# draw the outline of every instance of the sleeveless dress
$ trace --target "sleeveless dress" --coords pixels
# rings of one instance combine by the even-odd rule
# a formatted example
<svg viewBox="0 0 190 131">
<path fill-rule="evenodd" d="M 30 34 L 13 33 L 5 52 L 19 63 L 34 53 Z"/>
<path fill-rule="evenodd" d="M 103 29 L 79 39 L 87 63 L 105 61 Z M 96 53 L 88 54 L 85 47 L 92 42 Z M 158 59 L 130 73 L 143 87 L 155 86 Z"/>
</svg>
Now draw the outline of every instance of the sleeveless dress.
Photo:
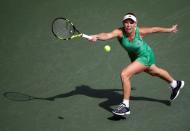
<svg viewBox="0 0 190 131">
<path fill-rule="evenodd" d="M 119 41 L 123 48 L 127 51 L 129 56 L 131 60 L 131 62 L 137 61 L 146 66 L 150 66 L 154 64 L 155 64 L 155 58 L 154 53 L 148 44 L 144 41 L 143 40 L 140 35 L 139 29 L 140 28 L 136 27 L 135 34 L 135 36 L 133 40 L 131 41 L 129 41 L 124 30 L 124 28 L 121 28 L 123 32 L 123 34 L 122 38 L 119 39 Z"/>
</svg>

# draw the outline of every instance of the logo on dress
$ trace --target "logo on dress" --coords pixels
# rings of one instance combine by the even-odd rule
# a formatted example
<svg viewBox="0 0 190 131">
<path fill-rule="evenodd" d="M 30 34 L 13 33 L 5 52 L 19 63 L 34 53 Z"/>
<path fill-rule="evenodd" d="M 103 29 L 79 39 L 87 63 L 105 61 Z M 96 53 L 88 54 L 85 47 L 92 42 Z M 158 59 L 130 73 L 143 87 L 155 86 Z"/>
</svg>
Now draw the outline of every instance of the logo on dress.
<svg viewBox="0 0 190 131">
<path fill-rule="evenodd" d="M 142 41 L 138 40 L 137 39 L 136 44 L 139 48 L 142 44 Z"/>
</svg>

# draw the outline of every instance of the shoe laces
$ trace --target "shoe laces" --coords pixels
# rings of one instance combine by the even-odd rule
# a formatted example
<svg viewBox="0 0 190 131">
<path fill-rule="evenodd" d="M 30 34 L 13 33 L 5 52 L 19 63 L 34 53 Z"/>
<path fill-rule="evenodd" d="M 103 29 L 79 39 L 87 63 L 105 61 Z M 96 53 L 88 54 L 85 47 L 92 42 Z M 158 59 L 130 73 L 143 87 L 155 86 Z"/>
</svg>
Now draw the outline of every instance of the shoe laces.
<svg viewBox="0 0 190 131">
<path fill-rule="evenodd" d="M 123 108 L 127 106 L 123 103 L 122 103 L 118 106 L 117 110 L 121 110 Z"/>
</svg>

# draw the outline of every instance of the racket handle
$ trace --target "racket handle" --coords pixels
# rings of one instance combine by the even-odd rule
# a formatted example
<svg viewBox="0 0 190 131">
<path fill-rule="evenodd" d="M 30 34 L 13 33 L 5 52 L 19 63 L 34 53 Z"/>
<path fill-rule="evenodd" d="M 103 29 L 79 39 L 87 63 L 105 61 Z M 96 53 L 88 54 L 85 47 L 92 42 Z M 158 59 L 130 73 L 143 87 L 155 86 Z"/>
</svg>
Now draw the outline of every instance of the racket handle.
<svg viewBox="0 0 190 131">
<path fill-rule="evenodd" d="M 90 40 L 91 38 L 92 40 L 92 37 L 88 35 L 84 34 L 82 34 L 82 37 Z"/>
</svg>

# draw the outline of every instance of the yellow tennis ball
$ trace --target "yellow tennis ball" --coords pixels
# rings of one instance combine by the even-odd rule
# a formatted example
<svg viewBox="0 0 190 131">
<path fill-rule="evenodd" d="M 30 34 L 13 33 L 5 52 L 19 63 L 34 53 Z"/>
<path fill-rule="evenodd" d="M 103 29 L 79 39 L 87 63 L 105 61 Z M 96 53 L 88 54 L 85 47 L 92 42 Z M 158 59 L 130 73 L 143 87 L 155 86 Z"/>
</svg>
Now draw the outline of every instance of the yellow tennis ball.
<svg viewBox="0 0 190 131">
<path fill-rule="evenodd" d="M 110 52 L 111 51 L 111 47 L 109 45 L 105 45 L 104 48 L 104 49 L 106 52 Z"/>
</svg>

